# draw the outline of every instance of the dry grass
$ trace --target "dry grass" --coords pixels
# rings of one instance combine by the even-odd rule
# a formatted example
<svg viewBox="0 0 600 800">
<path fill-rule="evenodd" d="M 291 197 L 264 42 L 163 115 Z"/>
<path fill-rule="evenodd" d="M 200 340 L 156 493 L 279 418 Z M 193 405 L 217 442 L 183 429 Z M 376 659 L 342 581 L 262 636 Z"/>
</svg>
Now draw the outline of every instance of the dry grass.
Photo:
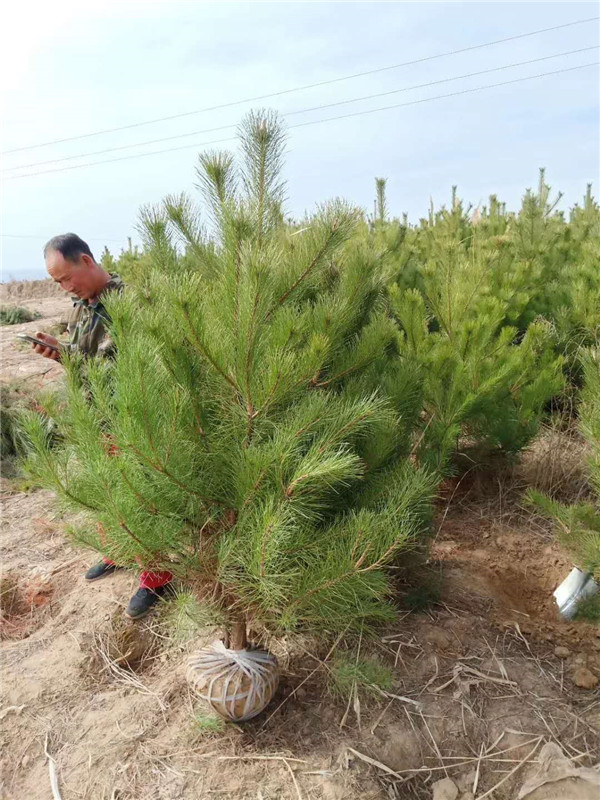
<svg viewBox="0 0 600 800">
<path fill-rule="evenodd" d="M 586 457 L 588 453 L 588 447 L 573 425 L 564 428 L 558 424 L 551 424 L 543 428 L 539 436 L 523 454 L 516 472 L 517 477 L 527 486 L 564 502 L 576 502 L 591 493 L 586 472 Z"/>
<path fill-rule="evenodd" d="M 0 284 L 0 302 L 19 300 L 38 299 L 53 296 L 62 296 L 64 293 L 59 284 L 48 278 L 49 279 L 31 280 L 13 280 Z"/>
<path fill-rule="evenodd" d="M 88 656 L 82 666 L 83 676 L 99 682 L 108 677 L 122 678 L 124 673 L 140 673 L 150 666 L 158 649 L 157 640 L 152 634 L 148 626 L 137 624 L 127 619 L 120 610 L 112 615 L 107 622 L 92 632 L 88 640 Z"/>
</svg>

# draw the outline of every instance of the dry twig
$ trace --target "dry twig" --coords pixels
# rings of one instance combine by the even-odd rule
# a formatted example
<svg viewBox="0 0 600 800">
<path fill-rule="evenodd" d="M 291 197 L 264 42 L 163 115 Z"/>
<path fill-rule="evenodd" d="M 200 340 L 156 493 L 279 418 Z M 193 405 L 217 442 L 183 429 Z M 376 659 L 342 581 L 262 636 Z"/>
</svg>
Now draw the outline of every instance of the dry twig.
<svg viewBox="0 0 600 800">
<path fill-rule="evenodd" d="M 483 794 L 476 798 L 476 800 L 484 800 L 484 798 L 488 797 L 502 785 L 526 763 L 529 761 L 536 751 L 543 740 L 543 736 L 539 736 L 534 747 L 525 757 L 496 784 L 490 789 Z"/>
</svg>

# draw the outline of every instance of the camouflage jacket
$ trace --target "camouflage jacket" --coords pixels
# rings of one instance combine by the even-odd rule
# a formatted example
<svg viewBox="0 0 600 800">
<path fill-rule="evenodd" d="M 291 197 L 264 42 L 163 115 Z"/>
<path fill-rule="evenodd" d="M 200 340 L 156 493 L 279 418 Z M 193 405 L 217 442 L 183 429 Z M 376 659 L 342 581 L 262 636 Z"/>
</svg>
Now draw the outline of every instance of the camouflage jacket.
<svg viewBox="0 0 600 800">
<path fill-rule="evenodd" d="M 115 291 L 120 294 L 124 288 L 123 280 L 116 274 L 111 273 L 111 279 L 94 303 L 74 297 L 73 308 L 67 324 L 69 339 L 68 349 L 77 350 L 86 355 L 110 355 L 112 351 L 112 344 L 106 329 L 110 319 L 102 301 L 107 293 Z"/>
</svg>

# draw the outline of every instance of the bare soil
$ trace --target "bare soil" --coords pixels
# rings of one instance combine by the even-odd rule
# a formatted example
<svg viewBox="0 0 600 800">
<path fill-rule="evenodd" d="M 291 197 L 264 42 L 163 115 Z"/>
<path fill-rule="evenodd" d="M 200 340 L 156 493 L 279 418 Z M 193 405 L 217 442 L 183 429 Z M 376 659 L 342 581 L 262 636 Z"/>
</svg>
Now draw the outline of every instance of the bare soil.
<svg viewBox="0 0 600 800">
<path fill-rule="evenodd" d="M 540 770 L 538 755 L 544 742 L 556 742 L 577 766 L 595 766 L 600 760 L 600 689 L 579 689 L 572 679 L 582 666 L 600 678 L 600 628 L 583 623 L 565 623 L 557 615 L 551 593 L 572 566 L 553 539 L 549 525 L 521 506 L 518 479 L 486 475 L 477 482 L 445 485 L 439 501 L 431 561 L 422 569 L 442 588 L 439 602 L 422 611 L 400 611 L 395 625 L 359 640 L 317 643 L 299 635 L 268 643 L 282 665 L 283 683 L 268 710 L 248 724 L 211 732 L 194 718 L 207 713 L 185 682 L 185 655 L 207 641 L 208 631 L 181 645 L 167 639 L 161 623 L 166 605 L 138 624 L 124 620 L 123 609 L 138 583 L 134 574 L 123 570 L 90 585 L 82 575 L 97 556 L 71 546 L 53 494 L 43 491 L 22 492 L 14 482 L 3 482 L 2 601 L 1 800 L 45 800 L 51 797 L 50 770 L 55 769 L 62 800 L 194 800 L 213 797 L 237 800 L 352 800 L 360 798 L 433 798 L 433 783 L 449 775 L 459 789 L 458 800 L 488 796 L 500 800 L 514 800 L 525 780 Z M 361 657 L 377 656 L 393 670 L 393 688 L 379 697 L 363 693 L 340 701 L 326 689 L 336 651 L 360 648 Z M 406 593 L 406 576 L 399 581 L 399 604 Z M 571 797 L 587 798 L 585 787 Z"/>
<path fill-rule="evenodd" d="M 58 287 L 59 293 L 53 288 L 50 296 L 37 297 L 38 291 L 48 290 L 47 282 L 54 288 L 54 282 L 36 281 L 32 282 L 16 282 L 0 285 L 0 296 L 1 302 L 19 306 L 41 313 L 41 318 L 30 322 L 13 325 L 0 326 L 0 382 L 24 382 L 33 388 L 38 388 L 59 378 L 62 373 L 62 367 L 54 362 L 32 352 L 31 348 L 16 337 L 19 332 L 34 335 L 37 331 L 52 332 L 53 328 L 66 320 L 72 305 L 70 298 Z M 26 283 L 43 284 L 40 288 L 34 286 L 30 291 L 34 296 L 28 296 Z"/>
</svg>

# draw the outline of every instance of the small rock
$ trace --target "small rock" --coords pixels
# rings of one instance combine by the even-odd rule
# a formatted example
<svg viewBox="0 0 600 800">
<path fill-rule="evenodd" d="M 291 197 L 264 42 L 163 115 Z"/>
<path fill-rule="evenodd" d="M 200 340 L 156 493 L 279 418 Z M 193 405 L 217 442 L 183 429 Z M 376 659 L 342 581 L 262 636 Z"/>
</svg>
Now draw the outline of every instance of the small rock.
<svg viewBox="0 0 600 800">
<path fill-rule="evenodd" d="M 554 651 L 555 656 L 559 658 L 564 659 L 568 657 L 572 652 L 566 647 L 562 646 L 557 646 Z"/>
<path fill-rule="evenodd" d="M 454 781 L 449 778 L 445 778 L 435 782 L 433 785 L 433 800 L 457 800 L 459 792 L 458 788 L 454 782 Z"/>
<path fill-rule="evenodd" d="M 29 755 L 25 755 L 22 760 L 21 762 L 21 766 L 24 768 L 28 766 L 31 760 L 31 758 Z"/>
<path fill-rule="evenodd" d="M 472 792 L 469 791 L 460 796 L 460 800 L 475 800 L 474 795 Z"/>
<path fill-rule="evenodd" d="M 599 680 L 587 667 L 580 667 L 573 673 L 573 682 L 577 687 L 585 689 L 593 689 L 598 686 Z"/>
</svg>

